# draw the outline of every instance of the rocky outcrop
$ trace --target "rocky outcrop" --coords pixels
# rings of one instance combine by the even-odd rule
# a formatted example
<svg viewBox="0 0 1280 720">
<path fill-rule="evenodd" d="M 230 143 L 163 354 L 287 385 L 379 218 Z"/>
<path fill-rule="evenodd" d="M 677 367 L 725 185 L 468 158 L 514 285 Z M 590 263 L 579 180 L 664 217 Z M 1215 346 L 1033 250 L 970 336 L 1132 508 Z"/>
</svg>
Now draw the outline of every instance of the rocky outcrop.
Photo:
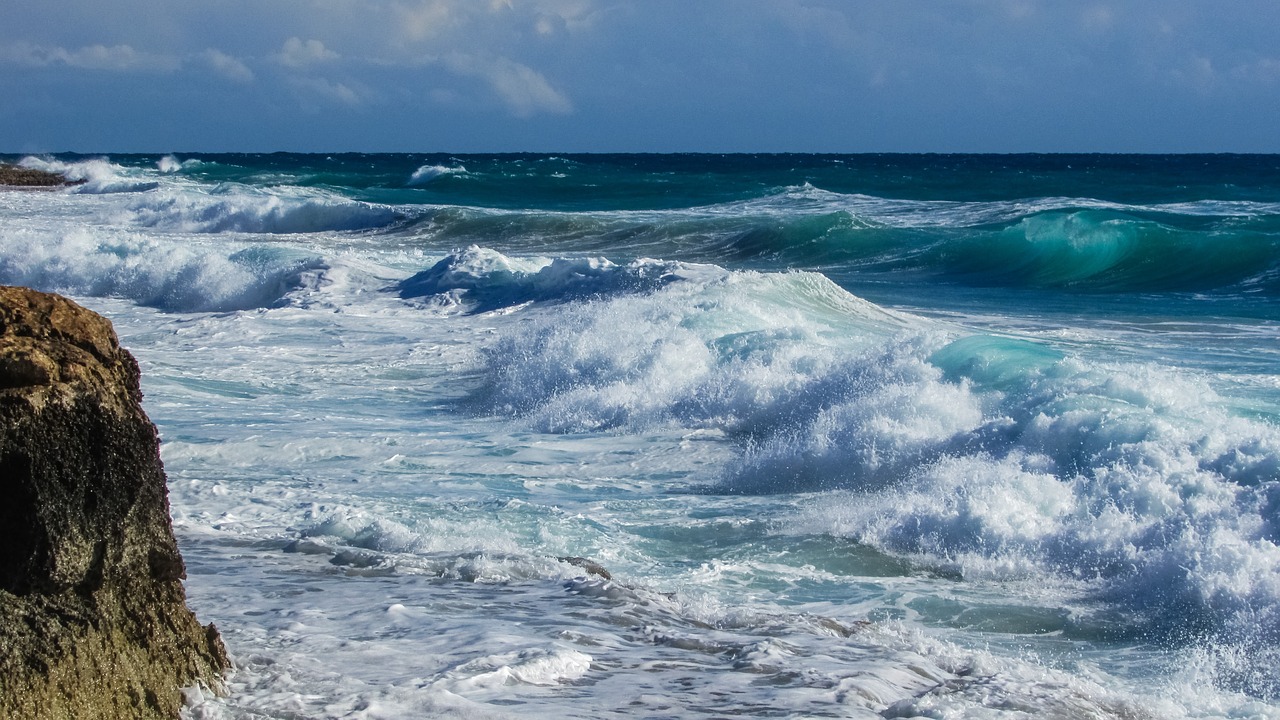
<svg viewBox="0 0 1280 720">
<path fill-rule="evenodd" d="M 183 687 L 200 682 L 217 689 L 229 660 L 214 626 L 202 627 L 185 604 L 184 567 L 171 529 L 165 475 L 159 458 L 157 432 L 141 408 L 138 366 L 105 319 L 61 297 L 20 288 L 0 287 L 0 718 L 176 718 Z"/>
<path fill-rule="evenodd" d="M 84 181 L 71 181 L 62 175 L 45 171 L 0 163 L 0 186 L 27 187 L 54 187 L 77 184 Z"/>
</svg>

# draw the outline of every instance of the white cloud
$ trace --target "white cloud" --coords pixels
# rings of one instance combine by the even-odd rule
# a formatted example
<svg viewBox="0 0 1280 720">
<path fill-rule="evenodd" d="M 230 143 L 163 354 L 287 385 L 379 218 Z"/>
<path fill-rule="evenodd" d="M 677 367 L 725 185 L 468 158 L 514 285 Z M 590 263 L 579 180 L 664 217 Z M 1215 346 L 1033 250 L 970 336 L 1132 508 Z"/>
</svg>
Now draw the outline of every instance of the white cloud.
<svg viewBox="0 0 1280 720">
<path fill-rule="evenodd" d="M 97 44 L 70 50 L 57 46 L 38 45 L 26 42 L 16 42 L 0 48 L 0 63 L 31 67 L 63 66 L 84 69 L 121 72 L 134 71 L 152 71 L 169 72 L 177 69 L 182 63 L 175 57 L 139 52 L 129 45 L 108 46 Z"/>
<path fill-rule="evenodd" d="M 389 19 L 393 24 L 388 37 L 393 43 L 417 46 L 423 43 L 456 48 L 461 51 L 475 52 L 478 47 L 508 51 L 523 41 L 522 37 L 530 30 L 539 35 L 546 36 L 562 30 L 577 32 L 591 27 L 604 10 L 593 0 L 489 0 L 397 0 L 392 5 Z"/>
<path fill-rule="evenodd" d="M 566 29 L 573 31 L 588 29 L 598 17 L 597 13 L 598 9 L 592 0 L 542 0 L 538 5 L 538 9 L 542 17 L 556 17 Z"/>
<path fill-rule="evenodd" d="M 1209 93 L 1213 88 L 1217 78 L 1217 72 L 1210 58 L 1198 54 L 1186 59 L 1184 63 L 1172 70 L 1171 74 L 1176 82 L 1190 87 L 1202 95 Z"/>
<path fill-rule="evenodd" d="M 355 107 L 363 104 L 362 94 L 345 83 L 335 82 L 321 78 L 301 78 L 291 81 L 308 95 L 330 102 Z"/>
<path fill-rule="evenodd" d="M 1232 76 L 1238 79 L 1255 82 L 1270 83 L 1280 81 L 1280 59 L 1274 58 L 1264 58 L 1235 67 L 1232 71 Z"/>
<path fill-rule="evenodd" d="M 240 60 L 218 50 L 210 48 L 200 54 L 199 58 L 203 61 L 219 75 L 228 80 L 245 83 L 253 81 L 255 77 L 253 72 Z"/>
<path fill-rule="evenodd" d="M 410 41 L 420 41 L 435 36 L 451 21 L 451 11 L 449 5 L 442 0 L 430 0 L 416 3 L 398 3 L 393 6 L 400 33 Z"/>
<path fill-rule="evenodd" d="M 304 41 L 297 37 L 291 37 L 284 42 L 280 52 L 274 55 L 275 60 L 288 67 L 300 68 L 335 60 L 339 58 L 338 54 L 326 48 L 323 43 L 315 39 L 311 39 Z"/>
<path fill-rule="evenodd" d="M 1095 5 L 1084 9 L 1081 15 L 1081 23 L 1085 30 L 1097 32 L 1103 32 L 1111 29 L 1114 23 L 1114 14 L 1110 7 L 1102 5 Z"/>
<path fill-rule="evenodd" d="M 1009 17 L 1017 19 L 1028 18 L 1036 13 L 1036 7 L 1034 3 L 1027 0 L 1006 0 L 1002 4 L 1005 12 Z"/>
<path fill-rule="evenodd" d="M 596 9 L 589 0 L 559 0 L 555 2 L 541 2 L 533 20 L 533 27 L 536 34 L 544 36 L 551 35 L 558 31 L 581 32 L 589 29 L 598 17 Z"/>
<path fill-rule="evenodd" d="M 568 98 L 551 86 L 544 76 L 533 69 L 504 57 L 486 58 L 461 54 L 454 54 L 445 58 L 446 66 L 457 74 L 482 78 L 517 117 L 529 117 L 538 113 L 567 114 L 574 110 Z"/>
</svg>

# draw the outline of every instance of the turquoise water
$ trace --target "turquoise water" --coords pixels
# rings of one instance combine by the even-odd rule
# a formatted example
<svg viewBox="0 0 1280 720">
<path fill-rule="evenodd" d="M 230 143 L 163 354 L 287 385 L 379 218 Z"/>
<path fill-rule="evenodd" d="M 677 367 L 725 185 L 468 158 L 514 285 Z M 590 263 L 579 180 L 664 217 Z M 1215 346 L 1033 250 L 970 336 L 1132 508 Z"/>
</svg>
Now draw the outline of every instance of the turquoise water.
<svg viewBox="0 0 1280 720">
<path fill-rule="evenodd" d="M 0 194 L 0 281 L 67 293 L 110 317 L 143 367 L 147 409 L 159 427 L 192 605 L 222 629 L 238 665 L 227 699 L 192 696 L 192 717 L 368 717 L 459 716 L 1280 717 L 1280 554 L 1275 533 L 1280 484 L 1280 158 L 1273 156 L 710 156 L 186 155 L 12 158 L 87 180 L 63 192 Z M 576 556 L 600 562 L 612 579 L 587 572 Z"/>
</svg>

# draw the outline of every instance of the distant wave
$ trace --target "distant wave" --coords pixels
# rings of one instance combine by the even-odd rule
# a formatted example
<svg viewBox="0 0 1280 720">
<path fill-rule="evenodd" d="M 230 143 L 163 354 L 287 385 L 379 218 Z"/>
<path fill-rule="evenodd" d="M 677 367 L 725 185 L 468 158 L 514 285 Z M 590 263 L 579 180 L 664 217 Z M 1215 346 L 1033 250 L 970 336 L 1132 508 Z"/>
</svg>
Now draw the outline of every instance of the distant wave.
<svg viewBox="0 0 1280 720">
<path fill-rule="evenodd" d="M 698 208 L 635 211 L 567 212 L 440 208 L 414 230 L 430 242 L 458 246 L 474 244 L 506 247 L 515 252 L 535 253 L 560 248 L 668 258 L 705 263 L 760 262 L 863 272 L 915 272 L 966 285 L 1044 288 L 1092 292 L 1280 292 L 1280 205 L 1240 201 L 1131 206 L 1085 199 L 1059 198 L 972 203 L 897 200 L 838 194 L 803 186 L 755 199 Z"/>
<path fill-rule="evenodd" d="M 957 228 L 1016 222 L 1024 218 L 1042 213 L 1060 211 L 1105 210 L 1126 213 L 1178 216 L 1240 218 L 1280 216 L 1280 202 L 1203 200 L 1195 202 L 1163 203 L 1141 205 L 1089 198 L 1060 196 L 976 201 L 897 199 L 863 194 L 831 192 L 806 184 L 780 189 L 756 198 L 706 207 L 707 212 L 722 214 L 748 214 L 759 213 L 789 215 L 846 212 L 881 225 L 906 228 L 947 227 Z"/>
<path fill-rule="evenodd" d="M 111 219 L 122 224 L 179 232 L 200 233 L 238 232 L 284 234 L 360 230 L 390 226 L 405 216 L 394 207 L 353 200 L 328 190 L 287 185 L 260 187 L 238 183 L 204 184 L 170 176 L 206 163 L 196 160 L 179 161 L 171 155 L 159 159 L 156 170 L 121 166 L 103 158 L 69 162 L 31 157 L 21 160 L 23 166 L 62 174 L 70 179 L 84 181 L 69 192 L 93 194 L 130 193 L 139 196 L 115 211 Z"/>
<path fill-rule="evenodd" d="M 207 164 L 203 161 L 196 159 L 180 160 L 175 156 L 171 154 L 162 157 L 156 164 L 158 170 L 162 173 L 168 174 L 181 172 L 188 169 L 197 168 Z"/>
<path fill-rule="evenodd" d="M 250 233 L 299 233 L 358 230 L 388 226 L 402 217 L 391 207 L 350 200 L 326 191 L 302 188 L 256 188 L 235 184 L 223 184 L 207 189 L 194 187 L 163 190 L 138 199 L 125 208 L 120 219 L 124 224 L 174 231 L 198 233 L 239 232 Z"/>
<path fill-rule="evenodd" d="M 1247 225 L 1231 228 L 1184 229 L 1120 213 L 1098 211 L 1046 212 L 1023 218 L 1016 223 L 992 231 L 943 238 L 908 263 L 970 284 L 1080 289 L 1092 291 L 1142 292 L 1147 291 L 1202 291 L 1231 288 L 1275 293 L 1280 288 L 1273 279 L 1280 266 L 1280 234 L 1265 227 L 1253 229 Z"/>
<path fill-rule="evenodd" d="M 441 176 L 456 174 L 464 174 L 467 172 L 466 168 L 461 166 L 455 167 L 436 165 L 423 165 L 413 172 L 408 182 L 409 185 L 424 185 Z"/>
</svg>

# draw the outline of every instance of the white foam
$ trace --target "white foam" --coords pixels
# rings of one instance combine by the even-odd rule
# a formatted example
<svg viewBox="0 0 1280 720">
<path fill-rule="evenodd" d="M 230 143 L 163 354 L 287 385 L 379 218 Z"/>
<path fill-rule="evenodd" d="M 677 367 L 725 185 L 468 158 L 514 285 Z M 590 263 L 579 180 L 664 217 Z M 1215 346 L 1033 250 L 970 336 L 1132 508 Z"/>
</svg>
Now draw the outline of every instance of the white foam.
<svg viewBox="0 0 1280 720">
<path fill-rule="evenodd" d="M 543 431 L 570 431 L 643 426 L 675 420 L 692 427 L 718 428 L 738 432 L 775 432 L 794 412 L 793 402 L 812 404 L 816 399 L 805 388 L 834 369 L 842 353 L 884 340 L 914 322 L 849 295 L 820 276 L 806 273 L 765 274 L 728 272 L 710 267 L 677 270 L 656 276 L 670 281 L 649 292 L 606 297 L 535 316 L 487 349 L 489 382 L 487 401 L 493 407 L 527 417 Z M 560 285 L 556 297 L 572 298 Z"/>
<path fill-rule="evenodd" d="M 948 449 L 957 440 L 984 425 L 983 404 L 966 382 L 944 382 L 942 371 L 927 362 L 928 349 L 938 339 L 918 336 L 902 342 L 890 344 L 863 355 L 837 360 L 780 403 L 776 411 L 783 418 L 758 449 L 749 453 L 724 482 L 724 488 L 735 491 L 773 492 L 808 487 L 830 487 L 850 483 L 871 489 L 900 477 L 902 473 Z"/>
<path fill-rule="evenodd" d="M 589 672 L 592 659 L 590 655 L 568 648 L 554 646 L 550 648 L 531 648 L 472 660 L 449 671 L 441 682 L 454 692 L 471 690 L 500 688 L 514 683 L 533 685 L 554 685 L 569 680 L 579 679 Z"/>
<path fill-rule="evenodd" d="M 1091 593 L 1127 610 L 1133 630 L 1170 640 L 1205 635 L 1224 648 L 1269 646 L 1280 634 L 1280 552 L 1271 523 L 1280 431 L 1270 425 L 1227 416 L 1203 385 L 1154 367 L 1091 367 L 1064 362 L 1057 377 L 1043 378 L 989 410 L 983 428 L 958 446 L 975 448 L 958 455 L 954 441 L 939 459 L 923 462 L 892 487 L 827 498 L 798 523 L 809 533 L 818 526 L 892 552 L 929 558 L 940 567 L 955 567 L 969 579 L 1031 577 L 1091 578 Z M 1273 694 L 1275 679 L 1256 676 L 1222 684 L 1266 696 Z"/>
</svg>

